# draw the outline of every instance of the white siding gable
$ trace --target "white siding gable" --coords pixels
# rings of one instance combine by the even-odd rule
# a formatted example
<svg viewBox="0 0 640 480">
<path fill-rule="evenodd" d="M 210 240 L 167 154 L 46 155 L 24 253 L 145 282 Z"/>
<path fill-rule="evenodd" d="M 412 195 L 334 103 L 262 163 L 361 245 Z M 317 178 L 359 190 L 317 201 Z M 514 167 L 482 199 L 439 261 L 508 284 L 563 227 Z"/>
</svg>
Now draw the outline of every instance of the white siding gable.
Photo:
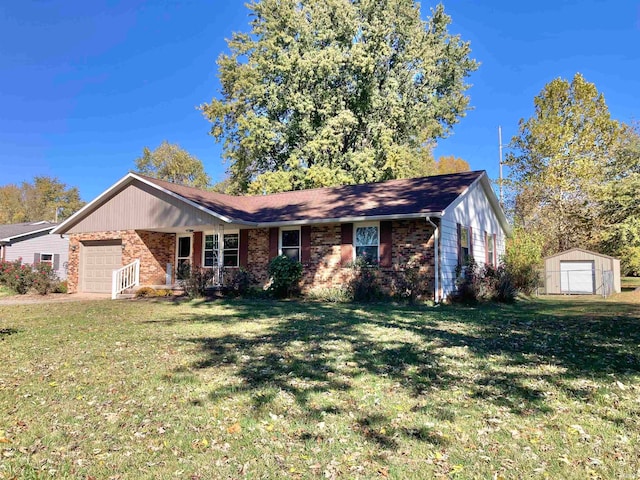
<svg viewBox="0 0 640 480">
<path fill-rule="evenodd" d="M 446 209 L 441 221 L 441 257 L 442 291 L 445 300 L 455 289 L 455 272 L 458 261 L 458 224 L 467 227 L 471 227 L 472 232 L 471 245 L 473 258 L 480 264 L 484 264 L 486 256 L 485 243 L 485 232 L 496 235 L 496 254 L 499 262 L 505 250 L 506 233 L 487 195 L 496 196 L 491 189 L 487 192 L 482 181 L 477 181 L 463 194 Z"/>
</svg>

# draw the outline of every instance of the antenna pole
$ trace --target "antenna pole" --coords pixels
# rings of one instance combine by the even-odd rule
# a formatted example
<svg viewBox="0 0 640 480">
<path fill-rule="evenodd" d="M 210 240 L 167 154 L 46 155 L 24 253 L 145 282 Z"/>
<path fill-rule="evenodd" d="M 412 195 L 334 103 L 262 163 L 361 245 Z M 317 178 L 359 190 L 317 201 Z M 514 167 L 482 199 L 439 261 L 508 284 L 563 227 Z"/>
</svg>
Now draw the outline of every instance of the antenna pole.
<svg viewBox="0 0 640 480">
<path fill-rule="evenodd" d="M 499 194 L 500 204 L 503 205 L 503 173 L 502 169 L 503 165 L 503 156 L 502 147 L 503 149 L 502 140 L 502 135 L 501 126 L 498 127 L 499 145 Z"/>
</svg>

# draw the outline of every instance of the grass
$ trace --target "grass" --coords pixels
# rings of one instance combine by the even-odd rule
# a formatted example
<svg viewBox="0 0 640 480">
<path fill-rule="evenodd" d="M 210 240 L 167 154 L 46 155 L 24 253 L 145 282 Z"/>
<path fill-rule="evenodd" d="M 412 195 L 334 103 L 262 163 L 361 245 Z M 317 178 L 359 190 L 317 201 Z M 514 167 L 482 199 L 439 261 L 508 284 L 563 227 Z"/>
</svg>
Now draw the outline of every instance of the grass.
<svg viewBox="0 0 640 480">
<path fill-rule="evenodd" d="M 15 295 L 15 293 L 11 290 L 5 286 L 1 285 L 0 286 L 0 298 L 2 297 Z"/>
<path fill-rule="evenodd" d="M 175 304 L 164 301 L 109 301 L 0 307 L 0 479 L 21 478 L 404 478 L 638 478 L 640 474 L 640 315 L 638 299 L 629 295 L 612 300 L 555 298 L 520 302 L 514 306 L 435 307 L 246 301 L 191 302 Z"/>
<path fill-rule="evenodd" d="M 622 277 L 621 280 L 621 288 L 624 290 L 629 290 L 633 289 L 640 288 L 640 277 Z"/>
</svg>

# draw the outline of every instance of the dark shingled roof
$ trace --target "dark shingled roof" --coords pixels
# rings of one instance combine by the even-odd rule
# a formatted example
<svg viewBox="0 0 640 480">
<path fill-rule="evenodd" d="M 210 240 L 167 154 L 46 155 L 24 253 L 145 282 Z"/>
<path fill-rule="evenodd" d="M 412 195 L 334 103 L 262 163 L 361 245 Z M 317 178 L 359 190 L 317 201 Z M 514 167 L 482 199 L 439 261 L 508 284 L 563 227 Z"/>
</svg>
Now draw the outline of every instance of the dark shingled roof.
<svg viewBox="0 0 640 480">
<path fill-rule="evenodd" d="M 0 225 L 0 240 L 7 239 L 33 232 L 43 230 L 49 227 L 53 229 L 57 224 L 44 221 L 42 222 L 28 222 L 24 223 Z"/>
<path fill-rule="evenodd" d="M 184 186 L 136 174 L 154 184 L 217 213 L 233 220 L 250 223 L 292 222 L 299 221 L 319 221 L 329 219 L 386 216 L 408 216 L 417 214 L 442 212 L 447 207 L 474 182 L 483 175 L 484 170 L 417 178 L 393 180 L 383 182 L 313 189 L 258 196 L 235 196 L 217 193 Z"/>
</svg>

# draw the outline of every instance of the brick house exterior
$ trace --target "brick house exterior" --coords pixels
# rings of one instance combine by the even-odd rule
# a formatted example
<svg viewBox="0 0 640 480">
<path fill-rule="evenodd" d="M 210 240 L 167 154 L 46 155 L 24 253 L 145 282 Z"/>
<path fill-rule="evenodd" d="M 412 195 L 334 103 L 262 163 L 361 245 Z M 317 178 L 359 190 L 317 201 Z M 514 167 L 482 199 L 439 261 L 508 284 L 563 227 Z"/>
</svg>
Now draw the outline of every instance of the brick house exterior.
<svg viewBox="0 0 640 480">
<path fill-rule="evenodd" d="M 70 234 L 68 282 L 70 292 L 87 291 L 97 285 L 108 286 L 110 271 L 140 260 L 139 285 L 170 285 L 176 282 L 176 266 L 185 261 L 197 267 L 224 266 L 225 273 L 244 267 L 259 286 L 268 283 L 267 269 L 271 258 L 285 253 L 301 261 L 303 268 L 302 291 L 343 286 L 352 273 L 350 265 L 358 255 L 376 255 L 382 287 L 392 293 L 400 272 L 409 266 L 418 268 L 426 290 L 437 300 L 445 299 L 455 288 L 453 268 L 468 254 L 495 264 L 504 248 L 504 240 L 509 228 L 484 172 L 466 173 L 251 197 L 234 197 L 173 184 L 135 174 L 129 174 L 53 231 Z M 90 282 L 97 274 L 105 277 L 102 285 Z M 100 251 L 104 246 L 104 269 Z"/>
</svg>

